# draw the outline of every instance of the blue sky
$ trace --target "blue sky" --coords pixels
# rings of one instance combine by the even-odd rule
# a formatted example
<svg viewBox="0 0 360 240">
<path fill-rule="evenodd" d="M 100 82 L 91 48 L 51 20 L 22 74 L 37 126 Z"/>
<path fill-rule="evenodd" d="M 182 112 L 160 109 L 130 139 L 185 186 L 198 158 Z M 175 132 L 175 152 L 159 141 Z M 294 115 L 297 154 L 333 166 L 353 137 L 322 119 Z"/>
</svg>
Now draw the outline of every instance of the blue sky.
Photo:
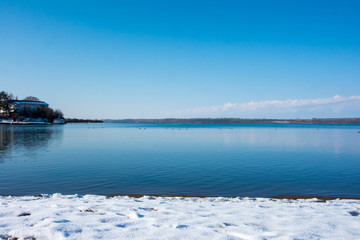
<svg viewBox="0 0 360 240">
<path fill-rule="evenodd" d="M 54 108 L 60 108 L 67 117 L 92 118 L 228 117 L 259 118 L 360 117 L 360 1 L 154 1 L 4 1 L 0 1 L 0 90 L 9 91 L 21 98 L 31 95 L 47 102 Z"/>
</svg>

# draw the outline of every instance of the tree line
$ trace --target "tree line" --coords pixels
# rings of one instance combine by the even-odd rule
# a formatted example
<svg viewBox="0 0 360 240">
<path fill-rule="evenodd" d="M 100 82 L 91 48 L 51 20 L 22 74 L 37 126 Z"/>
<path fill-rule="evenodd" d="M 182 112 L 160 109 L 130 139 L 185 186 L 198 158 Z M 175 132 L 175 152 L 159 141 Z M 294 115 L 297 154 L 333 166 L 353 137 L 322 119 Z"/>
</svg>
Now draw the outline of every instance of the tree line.
<svg viewBox="0 0 360 240">
<path fill-rule="evenodd" d="M 40 118 L 46 120 L 51 123 L 52 123 L 54 119 L 60 118 L 64 118 L 64 115 L 60 109 L 53 109 L 47 106 L 36 109 L 29 107 L 24 107 L 24 109 L 21 113 L 14 111 L 11 106 L 10 100 L 20 100 L 11 93 L 6 92 L 1 90 L 0 95 L 0 118 L 7 119 L 12 119 L 15 121 L 19 121 L 23 120 L 27 118 L 39 119 Z M 28 96 L 21 100 L 28 101 L 40 101 L 39 98 L 32 96 Z"/>
</svg>

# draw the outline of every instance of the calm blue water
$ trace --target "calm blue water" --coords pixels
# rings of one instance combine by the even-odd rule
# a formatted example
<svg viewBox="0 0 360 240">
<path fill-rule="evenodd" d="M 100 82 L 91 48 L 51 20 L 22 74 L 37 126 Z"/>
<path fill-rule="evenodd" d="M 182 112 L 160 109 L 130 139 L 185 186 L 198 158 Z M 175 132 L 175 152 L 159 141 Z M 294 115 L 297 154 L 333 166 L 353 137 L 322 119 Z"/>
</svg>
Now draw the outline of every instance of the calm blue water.
<svg viewBox="0 0 360 240">
<path fill-rule="evenodd" d="M 43 193 L 84 194 L 151 194 L 174 195 L 231 196 L 257 196 L 268 197 L 286 195 L 314 195 L 353 197 L 360 197 L 360 129 L 360 125 L 298 125 L 276 124 L 109 124 L 69 124 L 62 126 L 14 126 L 0 125 L 0 195 L 35 195 Z"/>
</svg>

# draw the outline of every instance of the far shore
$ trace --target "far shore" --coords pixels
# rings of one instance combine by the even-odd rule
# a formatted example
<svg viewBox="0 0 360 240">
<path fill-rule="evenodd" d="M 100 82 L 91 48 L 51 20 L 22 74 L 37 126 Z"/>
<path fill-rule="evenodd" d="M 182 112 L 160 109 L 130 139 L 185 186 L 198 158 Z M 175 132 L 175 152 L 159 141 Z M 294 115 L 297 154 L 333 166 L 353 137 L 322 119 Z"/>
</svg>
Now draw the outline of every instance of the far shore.
<svg viewBox="0 0 360 240">
<path fill-rule="evenodd" d="M 360 124 L 360 118 L 322 118 L 300 119 L 258 119 L 236 118 L 175 118 L 153 119 L 89 119 L 67 118 L 65 120 L 66 123 L 154 123 L 177 124 L 199 124 L 203 123 L 207 124 L 211 123 L 218 124 L 345 124 L 343 125 L 350 124 Z M 12 124 L 50 124 L 45 122 L 12 122 Z M 0 124 L 8 124 L 11 122 L 1 121 L 0 120 Z"/>
<path fill-rule="evenodd" d="M 163 119 L 107 119 L 101 120 L 105 123 L 213 123 L 232 124 L 230 123 L 239 124 L 247 124 L 258 123 L 265 124 L 263 123 L 282 124 L 360 124 L 360 118 L 322 118 L 300 119 L 258 119 L 236 118 L 165 118 Z"/>
</svg>

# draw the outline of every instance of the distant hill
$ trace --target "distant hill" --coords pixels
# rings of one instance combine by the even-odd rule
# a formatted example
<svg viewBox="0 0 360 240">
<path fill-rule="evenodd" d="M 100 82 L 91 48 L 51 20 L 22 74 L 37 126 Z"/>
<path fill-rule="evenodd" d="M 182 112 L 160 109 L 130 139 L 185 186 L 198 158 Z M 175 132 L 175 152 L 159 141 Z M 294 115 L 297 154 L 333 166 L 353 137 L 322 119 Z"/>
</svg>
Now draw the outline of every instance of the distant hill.
<svg viewBox="0 0 360 240">
<path fill-rule="evenodd" d="M 103 122 L 108 123 L 240 123 L 246 124 L 251 123 L 276 123 L 283 124 L 281 123 L 302 124 L 360 124 L 360 118 L 323 118 L 301 119 L 253 119 L 231 118 L 172 118 L 166 118 L 164 119 L 120 119 L 116 120 L 108 119 L 103 120 Z"/>
</svg>

